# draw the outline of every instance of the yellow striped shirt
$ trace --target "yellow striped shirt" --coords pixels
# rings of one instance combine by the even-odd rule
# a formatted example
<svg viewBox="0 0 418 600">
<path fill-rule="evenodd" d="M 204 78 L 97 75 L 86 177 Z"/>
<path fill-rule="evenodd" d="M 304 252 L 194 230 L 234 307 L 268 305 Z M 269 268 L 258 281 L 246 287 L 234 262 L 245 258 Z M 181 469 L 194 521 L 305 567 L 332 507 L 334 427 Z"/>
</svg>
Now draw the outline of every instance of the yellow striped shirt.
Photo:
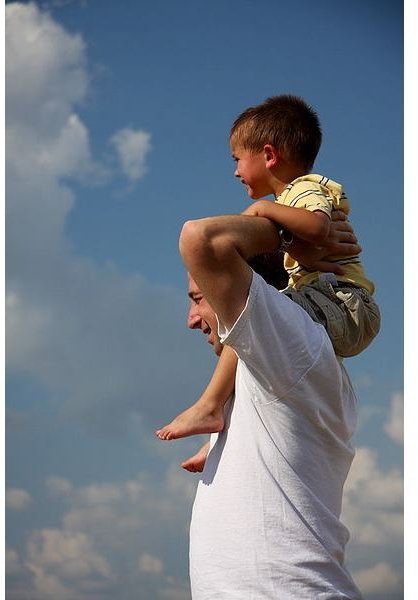
<svg viewBox="0 0 418 600">
<path fill-rule="evenodd" d="M 348 215 L 350 210 L 349 203 L 341 185 L 324 176 L 313 174 L 308 174 L 292 181 L 276 199 L 276 203 L 288 206 L 304 208 L 311 211 L 319 210 L 325 213 L 331 218 L 332 210 L 338 209 Z M 374 291 L 374 283 L 366 277 L 363 266 L 358 254 L 349 257 L 333 256 L 328 260 L 340 264 L 344 270 L 344 275 L 337 275 L 337 280 L 341 282 L 348 282 L 367 289 L 371 295 Z M 296 289 L 319 279 L 319 272 L 308 271 L 287 253 L 284 257 L 284 265 L 289 275 L 289 285 Z"/>
</svg>

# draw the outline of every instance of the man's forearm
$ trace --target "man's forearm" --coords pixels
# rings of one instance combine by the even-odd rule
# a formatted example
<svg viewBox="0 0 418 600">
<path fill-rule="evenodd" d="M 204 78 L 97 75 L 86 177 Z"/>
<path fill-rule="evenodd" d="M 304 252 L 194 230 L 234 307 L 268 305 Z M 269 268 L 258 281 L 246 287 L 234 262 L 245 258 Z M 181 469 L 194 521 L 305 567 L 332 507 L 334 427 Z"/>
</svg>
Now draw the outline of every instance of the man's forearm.
<svg viewBox="0 0 418 600">
<path fill-rule="evenodd" d="M 249 257 L 263 253 L 276 251 L 281 243 L 276 225 L 266 218 L 237 215 L 226 216 L 212 217 L 186 222 L 181 232 L 179 245 L 181 254 L 187 269 L 207 300 L 222 322 L 228 327 L 233 324 L 245 305 L 252 277 L 252 272 L 246 261 Z"/>
<path fill-rule="evenodd" d="M 226 215 L 206 218 L 185 222 L 180 237 L 180 251 L 187 267 L 189 262 L 193 262 L 197 259 L 207 261 L 211 258 L 222 258 L 230 254 L 236 253 L 244 260 L 261 253 L 272 252 L 280 247 L 280 237 L 275 224 L 265 217 L 252 217 L 241 215 Z"/>
</svg>

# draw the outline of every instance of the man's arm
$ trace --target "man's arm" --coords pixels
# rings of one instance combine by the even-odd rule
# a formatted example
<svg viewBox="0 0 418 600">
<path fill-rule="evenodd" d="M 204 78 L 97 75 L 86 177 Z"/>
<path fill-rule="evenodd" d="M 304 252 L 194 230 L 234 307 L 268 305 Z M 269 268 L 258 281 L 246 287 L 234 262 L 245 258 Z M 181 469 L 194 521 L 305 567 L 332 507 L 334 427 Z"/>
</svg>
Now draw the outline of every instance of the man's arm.
<svg viewBox="0 0 418 600">
<path fill-rule="evenodd" d="M 232 326 L 244 308 L 252 278 L 252 272 L 246 261 L 249 257 L 266 252 L 272 252 L 278 249 L 281 239 L 274 223 L 266 218 L 237 215 L 228 215 L 185 222 L 180 237 L 180 251 L 185 265 L 200 289 L 204 297 L 226 327 Z"/>
<path fill-rule="evenodd" d="M 293 258 L 312 271 L 332 272 L 343 275 L 345 270 L 335 262 L 328 261 L 327 257 L 332 256 L 351 257 L 356 256 L 361 253 L 362 249 L 358 242 L 352 226 L 345 213 L 339 210 L 333 210 L 331 217 L 332 219 L 327 239 L 322 242 L 320 247 L 309 244 L 295 237 L 288 250 Z"/>
<path fill-rule="evenodd" d="M 245 306 L 252 277 L 252 272 L 246 261 L 250 257 L 277 250 L 281 243 L 277 228 L 273 222 L 266 218 L 241 215 L 229 215 L 186 222 L 180 235 L 180 251 L 187 268 L 208 302 L 227 328 L 233 325 Z M 321 249 L 315 248 L 311 244 L 295 239 L 292 245 L 292 255 L 298 260 L 312 269 L 339 273 L 341 268 L 333 263 L 327 262 L 326 257 L 330 255 L 349 256 L 357 255 L 361 250 L 349 221 L 343 211 L 333 211 L 332 220 L 328 237 L 321 245 Z"/>
</svg>

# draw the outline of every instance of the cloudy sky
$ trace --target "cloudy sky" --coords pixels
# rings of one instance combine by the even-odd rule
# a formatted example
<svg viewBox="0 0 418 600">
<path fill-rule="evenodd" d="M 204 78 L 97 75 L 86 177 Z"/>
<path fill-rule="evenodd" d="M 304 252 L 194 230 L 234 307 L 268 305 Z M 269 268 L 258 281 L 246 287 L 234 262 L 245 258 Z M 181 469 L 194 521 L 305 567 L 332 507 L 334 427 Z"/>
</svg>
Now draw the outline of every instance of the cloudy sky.
<svg viewBox="0 0 418 600">
<path fill-rule="evenodd" d="M 197 478 L 180 470 L 178 463 L 200 446 L 200 438 L 164 444 L 155 439 L 152 432 L 198 396 L 215 365 L 210 350 L 197 333 L 186 331 L 185 275 L 177 250 L 178 232 L 186 218 L 241 211 L 248 201 L 233 174 L 227 141 L 231 121 L 245 108 L 279 92 L 303 95 L 320 112 L 325 140 L 314 170 L 342 182 L 352 203 L 352 219 L 363 248 L 363 259 L 376 287 L 383 318 L 382 332 L 369 350 L 346 363 L 357 392 L 360 417 L 355 442 L 357 453 L 345 492 L 343 520 L 352 532 L 346 560 L 367 600 L 399 600 L 402 596 L 403 379 L 402 288 L 396 284 L 402 259 L 403 173 L 402 9 L 397 0 L 308 1 L 286 4 L 272 0 L 188 0 L 168 1 L 53 0 L 34 3 L 6 3 L 6 162 L 7 352 L 6 356 L 7 530 L 6 567 L 8 600 L 188 600 L 188 524 Z"/>
</svg>

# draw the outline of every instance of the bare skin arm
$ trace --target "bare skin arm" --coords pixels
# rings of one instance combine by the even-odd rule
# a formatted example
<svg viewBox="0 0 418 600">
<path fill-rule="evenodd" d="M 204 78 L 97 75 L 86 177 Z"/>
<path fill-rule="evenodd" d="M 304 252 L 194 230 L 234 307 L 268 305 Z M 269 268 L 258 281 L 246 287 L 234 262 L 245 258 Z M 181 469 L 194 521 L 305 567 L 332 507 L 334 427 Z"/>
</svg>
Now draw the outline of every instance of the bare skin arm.
<svg viewBox="0 0 418 600">
<path fill-rule="evenodd" d="M 358 242 L 350 222 L 343 211 L 336 210 L 332 212 L 332 220 L 327 238 L 322 242 L 320 246 L 308 244 L 302 240 L 295 238 L 289 249 L 290 255 L 312 271 L 332 272 L 343 275 L 344 269 L 334 262 L 327 261 L 327 256 L 342 256 L 346 257 L 355 256 L 360 253 L 362 249 Z"/>
<path fill-rule="evenodd" d="M 226 326 L 231 326 L 244 308 L 252 277 L 252 271 L 244 259 L 266 251 L 273 251 L 279 247 L 280 239 L 275 226 L 270 220 L 263 218 L 250 218 L 239 215 L 232 215 L 189 221 L 184 225 L 180 238 L 180 250 L 188 271 L 200 290 L 201 294 Z M 164 441 L 198 433 L 219 431 L 223 429 L 223 406 L 234 388 L 237 359 L 232 349 L 224 347 L 211 382 L 199 400 L 165 427 L 156 431 L 157 436 Z"/>
<path fill-rule="evenodd" d="M 203 433 L 217 432 L 223 429 L 224 423 L 223 409 L 226 401 L 233 392 L 237 359 L 231 348 L 225 346 L 213 376 L 205 391 L 196 403 L 176 417 L 173 421 L 156 432 L 157 437 L 163 440 L 170 440 L 182 437 Z M 342 273 L 340 266 L 326 260 L 326 254 L 352 255 L 357 254 L 361 251 L 346 215 L 341 211 L 334 211 L 329 234 L 322 248 L 315 248 L 311 245 L 296 238 L 292 245 L 292 253 L 302 262 L 314 270 L 321 270 Z M 186 462 L 189 467 L 193 465 L 196 459 L 200 465 L 201 454 L 199 453 Z"/>
<path fill-rule="evenodd" d="M 252 272 L 245 260 L 251 256 L 277 250 L 280 244 L 280 239 L 275 224 L 268 219 L 260 217 L 249 217 L 241 215 L 228 215 L 185 222 L 180 237 L 180 251 L 186 267 L 207 301 L 226 327 L 232 326 L 244 308 L 252 278 Z"/>
<path fill-rule="evenodd" d="M 226 327 L 231 327 L 244 308 L 253 273 L 245 261 L 250 257 L 266 252 L 274 252 L 280 246 L 280 240 L 276 225 L 270 220 L 264 217 L 249 217 L 245 215 L 230 215 L 185 222 L 180 238 L 180 251 L 187 268 L 198 285 L 204 296 Z M 342 211 L 333 211 L 332 221 L 327 238 L 320 243 L 320 248 L 296 238 L 291 247 L 291 255 L 312 270 L 328 271 L 342 274 L 342 269 L 334 263 L 327 261 L 326 257 L 331 255 L 352 256 L 358 254 L 361 250 L 348 220 Z"/>
<path fill-rule="evenodd" d="M 278 224 L 290 231 L 293 235 L 301 239 L 314 244 L 320 243 L 327 239 L 331 221 L 327 214 L 319 210 L 314 211 L 310 211 L 304 208 L 281 205 L 269 200 L 259 200 L 250 205 L 242 214 L 249 216 L 256 216 L 268 218 Z"/>
</svg>

